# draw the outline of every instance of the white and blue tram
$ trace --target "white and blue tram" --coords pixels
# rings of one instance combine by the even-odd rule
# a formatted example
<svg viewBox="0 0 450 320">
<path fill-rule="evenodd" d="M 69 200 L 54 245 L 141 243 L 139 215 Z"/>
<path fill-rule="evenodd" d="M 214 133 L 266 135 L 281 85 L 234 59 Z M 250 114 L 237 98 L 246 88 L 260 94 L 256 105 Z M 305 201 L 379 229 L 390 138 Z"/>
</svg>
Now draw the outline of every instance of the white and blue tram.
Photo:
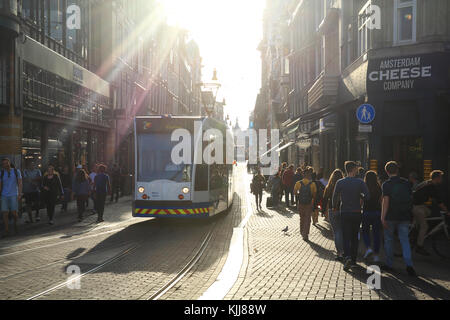
<svg viewBox="0 0 450 320">
<path fill-rule="evenodd" d="M 135 138 L 135 173 L 134 182 L 135 186 L 132 211 L 134 217 L 151 218 L 167 217 L 180 218 L 206 218 L 216 215 L 229 209 L 233 202 L 234 188 L 233 178 L 234 164 L 226 164 L 226 154 L 227 148 L 234 148 L 234 138 L 228 141 L 231 146 L 226 144 L 226 134 L 233 136 L 230 129 L 226 123 L 210 118 L 174 116 L 146 116 L 135 118 L 134 128 Z M 196 161 L 198 154 L 203 160 L 203 150 L 208 142 L 203 139 L 204 133 L 209 129 L 218 129 L 223 137 L 224 159 L 223 164 L 217 163 L 207 164 L 203 161 Z M 177 129 L 186 129 L 190 134 L 191 144 L 190 161 L 176 164 L 172 160 L 172 150 L 180 141 L 172 141 L 172 133 Z M 195 129 L 201 123 L 202 133 L 195 135 Z"/>
</svg>

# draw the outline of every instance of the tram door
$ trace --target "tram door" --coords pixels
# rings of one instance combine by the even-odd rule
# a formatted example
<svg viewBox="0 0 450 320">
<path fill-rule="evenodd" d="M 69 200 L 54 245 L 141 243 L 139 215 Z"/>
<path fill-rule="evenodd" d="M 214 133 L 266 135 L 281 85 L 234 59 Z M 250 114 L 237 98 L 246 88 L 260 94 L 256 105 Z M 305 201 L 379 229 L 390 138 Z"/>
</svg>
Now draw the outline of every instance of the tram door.
<svg viewBox="0 0 450 320">
<path fill-rule="evenodd" d="M 410 172 L 416 172 L 419 177 L 423 177 L 423 138 L 416 136 L 396 136 L 392 137 L 387 137 L 383 138 L 384 154 L 386 161 L 393 160 L 398 161 L 400 168 L 400 176 L 407 178 Z"/>
</svg>

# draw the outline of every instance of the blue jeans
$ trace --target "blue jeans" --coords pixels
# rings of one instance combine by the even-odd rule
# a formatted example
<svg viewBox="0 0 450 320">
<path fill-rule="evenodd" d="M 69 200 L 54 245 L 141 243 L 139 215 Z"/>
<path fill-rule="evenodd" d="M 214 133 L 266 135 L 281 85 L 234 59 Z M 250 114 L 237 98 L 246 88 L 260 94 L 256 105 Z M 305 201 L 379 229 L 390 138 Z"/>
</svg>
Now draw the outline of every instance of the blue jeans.
<svg viewBox="0 0 450 320">
<path fill-rule="evenodd" d="M 406 221 L 387 221 L 388 228 L 385 228 L 384 232 L 385 242 L 384 246 L 386 258 L 386 265 L 392 268 L 393 264 L 393 250 L 394 234 L 396 228 L 398 231 L 398 235 L 402 248 L 403 257 L 406 265 L 412 267 L 413 267 L 411 251 L 409 240 L 409 228 L 410 222 Z"/>
<path fill-rule="evenodd" d="M 335 245 L 337 252 L 338 255 L 342 255 L 344 250 L 343 249 L 343 237 L 341 221 L 341 215 L 339 211 L 335 211 L 329 210 L 329 219 L 332 229 L 333 232 Z"/>
<path fill-rule="evenodd" d="M 366 248 L 370 248 L 371 246 L 370 230 L 370 226 L 372 226 L 373 238 L 373 250 L 377 255 L 380 250 L 381 235 L 380 234 L 382 228 L 381 219 L 381 212 L 377 211 L 369 211 L 363 213 L 362 222 L 362 234 L 363 238 Z"/>
</svg>

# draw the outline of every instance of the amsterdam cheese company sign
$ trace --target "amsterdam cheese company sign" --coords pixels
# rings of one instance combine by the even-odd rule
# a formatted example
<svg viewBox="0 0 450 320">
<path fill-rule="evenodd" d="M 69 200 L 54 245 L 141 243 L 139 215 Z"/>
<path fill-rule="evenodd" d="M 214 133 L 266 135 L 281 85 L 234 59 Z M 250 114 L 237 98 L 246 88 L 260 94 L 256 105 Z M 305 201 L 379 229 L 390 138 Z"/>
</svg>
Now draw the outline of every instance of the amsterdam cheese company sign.
<svg viewBox="0 0 450 320">
<path fill-rule="evenodd" d="M 395 92 L 409 90 L 415 90 L 436 88 L 440 88 L 448 86 L 449 68 L 450 64 L 448 62 L 449 54 L 437 53 L 435 54 L 428 54 L 413 56 L 403 56 L 369 60 L 368 75 L 367 84 L 369 92 Z"/>
</svg>

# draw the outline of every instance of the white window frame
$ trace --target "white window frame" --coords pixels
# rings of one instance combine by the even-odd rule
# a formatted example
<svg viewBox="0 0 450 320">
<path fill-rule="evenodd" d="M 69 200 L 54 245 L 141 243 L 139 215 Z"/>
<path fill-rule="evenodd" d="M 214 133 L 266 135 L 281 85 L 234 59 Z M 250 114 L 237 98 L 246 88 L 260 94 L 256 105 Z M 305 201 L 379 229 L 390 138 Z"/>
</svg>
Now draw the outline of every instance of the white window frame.
<svg viewBox="0 0 450 320">
<path fill-rule="evenodd" d="M 408 44 L 415 43 L 417 38 L 417 0 L 411 0 L 405 3 L 401 3 L 400 0 L 394 0 L 394 45 L 403 45 Z M 412 27 L 412 40 L 400 40 L 399 37 L 400 26 L 399 15 L 399 10 L 403 8 L 407 8 L 408 6 L 413 8 L 412 12 L 413 16 Z"/>
<path fill-rule="evenodd" d="M 371 21 L 371 17 L 366 16 L 371 14 L 370 9 L 373 1 L 369 0 L 361 9 L 358 15 L 358 56 L 362 56 L 364 54 L 369 50 L 370 46 L 371 31 L 368 26 Z M 365 42 L 362 44 L 362 35 L 364 35 Z M 363 15 L 366 17 L 361 17 Z"/>
</svg>

